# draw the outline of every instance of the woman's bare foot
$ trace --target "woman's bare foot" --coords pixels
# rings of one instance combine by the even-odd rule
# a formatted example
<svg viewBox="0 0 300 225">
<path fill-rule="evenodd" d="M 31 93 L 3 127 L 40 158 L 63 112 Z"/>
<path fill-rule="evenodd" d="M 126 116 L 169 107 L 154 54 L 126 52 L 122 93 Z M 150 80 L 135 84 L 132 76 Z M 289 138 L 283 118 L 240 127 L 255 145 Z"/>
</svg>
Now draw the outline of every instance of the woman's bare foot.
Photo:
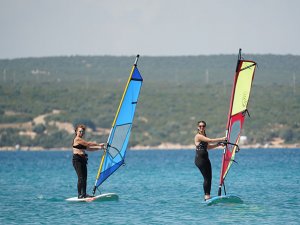
<svg viewBox="0 0 300 225">
<path fill-rule="evenodd" d="M 205 195 L 204 200 L 205 198 L 205 201 L 211 198 L 210 195 Z"/>
</svg>

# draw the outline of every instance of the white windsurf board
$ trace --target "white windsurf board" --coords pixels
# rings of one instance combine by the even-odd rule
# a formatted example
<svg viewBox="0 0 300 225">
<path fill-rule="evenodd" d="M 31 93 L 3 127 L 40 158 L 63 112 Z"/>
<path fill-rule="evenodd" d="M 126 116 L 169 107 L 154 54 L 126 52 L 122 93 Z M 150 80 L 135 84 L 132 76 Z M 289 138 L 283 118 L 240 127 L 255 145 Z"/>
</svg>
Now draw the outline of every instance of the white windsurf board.
<svg viewBox="0 0 300 225">
<path fill-rule="evenodd" d="M 103 194 L 97 195 L 93 197 L 84 198 L 80 198 L 76 197 L 67 198 L 66 201 L 73 202 L 84 202 L 101 201 L 107 201 L 118 200 L 118 195 L 114 193 L 105 193 Z"/>
</svg>

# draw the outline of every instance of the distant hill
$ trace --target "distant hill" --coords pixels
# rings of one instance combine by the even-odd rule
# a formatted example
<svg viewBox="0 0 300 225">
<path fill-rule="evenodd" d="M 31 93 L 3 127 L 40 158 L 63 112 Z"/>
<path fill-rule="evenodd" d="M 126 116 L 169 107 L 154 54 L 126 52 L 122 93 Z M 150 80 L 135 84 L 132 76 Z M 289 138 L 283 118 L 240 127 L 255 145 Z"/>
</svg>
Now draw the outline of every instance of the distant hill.
<svg viewBox="0 0 300 225">
<path fill-rule="evenodd" d="M 69 147 L 73 134 L 54 125 L 55 122 L 75 124 L 81 122 L 88 124 L 94 132 L 90 132 L 88 138 L 106 141 L 107 134 L 100 134 L 97 129 L 109 129 L 118 105 L 133 62 L 136 57 L 92 56 L 73 56 L 69 57 L 53 57 L 0 60 L 0 92 L 1 96 L 0 107 L 0 140 L 1 146 L 25 145 L 51 147 Z M 130 144 L 134 145 L 158 145 L 164 142 L 176 143 L 188 145 L 192 143 L 197 121 L 201 119 L 208 122 L 208 136 L 223 136 L 226 122 L 233 78 L 237 59 L 237 55 L 214 55 L 208 56 L 148 57 L 141 56 L 138 66 L 144 80 Z M 258 62 L 258 67 L 255 77 L 249 107 L 251 118 L 247 118 L 244 133 L 250 143 L 269 143 L 278 137 L 288 143 L 300 143 L 300 84 L 300 56 L 286 55 L 244 55 L 243 57 Z M 45 124 L 40 124 L 33 121 L 35 117 L 48 113 Z M 13 125 L 29 122 L 32 126 L 22 127 Z M 54 110 L 60 110 L 58 114 L 49 114 Z"/>
</svg>

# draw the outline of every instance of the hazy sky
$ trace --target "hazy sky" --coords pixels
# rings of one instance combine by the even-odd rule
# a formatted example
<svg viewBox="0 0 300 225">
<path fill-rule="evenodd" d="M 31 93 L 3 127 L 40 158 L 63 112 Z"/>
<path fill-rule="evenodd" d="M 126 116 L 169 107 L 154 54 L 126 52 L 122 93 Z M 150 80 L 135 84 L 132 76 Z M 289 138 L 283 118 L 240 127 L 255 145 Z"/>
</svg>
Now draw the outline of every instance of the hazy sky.
<svg viewBox="0 0 300 225">
<path fill-rule="evenodd" d="M 137 54 L 154 56 L 220 54 L 237 54 L 239 48 L 241 47 L 245 53 L 274 54 L 291 54 L 300 55 L 300 0 L 292 0 L 174 0 L 0 0 L 0 59 L 9 58 L 78 55 L 133 55 Z"/>
</svg>

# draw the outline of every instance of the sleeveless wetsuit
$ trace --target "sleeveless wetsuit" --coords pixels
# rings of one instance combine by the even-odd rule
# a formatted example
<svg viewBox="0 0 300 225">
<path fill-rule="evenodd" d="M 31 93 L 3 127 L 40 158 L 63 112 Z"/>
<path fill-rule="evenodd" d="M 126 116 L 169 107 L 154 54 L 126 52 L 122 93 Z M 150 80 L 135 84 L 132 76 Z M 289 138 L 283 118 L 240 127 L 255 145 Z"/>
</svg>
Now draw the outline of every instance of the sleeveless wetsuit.
<svg viewBox="0 0 300 225">
<path fill-rule="evenodd" d="M 211 164 L 208 156 L 208 152 L 207 149 L 208 143 L 206 142 L 201 141 L 198 146 L 196 146 L 195 164 L 199 169 L 202 174 L 204 179 L 203 186 L 205 195 L 210 195 L 211 188 L 212 172 Z"/>
<path fill-rule="evenodd" d="M 80 154 L 73 154 L 72 163 L 75 170 L 77 174 L 78 178 L 77 186 L 78 192 L 78 198 L 84 198 L 86 195 L 87 177 L 87 154 L 82 155 Z M 82 149 L 87 149 L 87 147 L 83 145 L 79 144 L 75 146 L 73 146 L 73 148 Z"/>
</svg>

